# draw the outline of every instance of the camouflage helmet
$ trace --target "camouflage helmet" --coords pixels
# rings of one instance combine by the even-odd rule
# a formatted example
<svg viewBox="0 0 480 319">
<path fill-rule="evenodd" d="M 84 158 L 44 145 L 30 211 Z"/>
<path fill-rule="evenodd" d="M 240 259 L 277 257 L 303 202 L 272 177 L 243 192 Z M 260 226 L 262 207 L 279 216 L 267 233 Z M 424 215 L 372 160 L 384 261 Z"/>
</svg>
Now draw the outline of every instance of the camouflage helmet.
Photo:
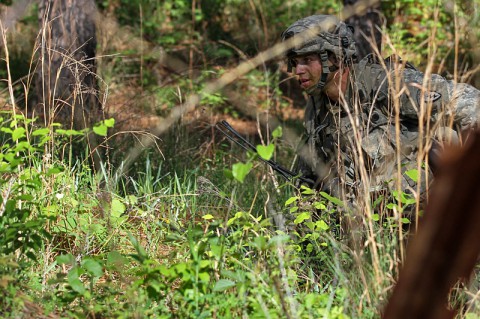
<svg viewBox="0 0 480 319">
<path fill-rule="evenodd" d="M 290 49 L 285 53 L 288 60 L 288 71 L 291 72 L 292 66 L 292 57 L 314 53 L 318 53 L 322 61 L 323 73 L 322 77 L 317 86 L 319 89 L 324 87 L 328 73 L 337 69 L 328 60 L 328 52 L 333 53 L 339 61 L 343 61 L 347 65 L 357 61 L 357 54 L 355 44 L 353 37 L 353 27 L 347 25 L 336 17 L 332 15 L 313 15 L 299 20 L 290 25 L 282 34 L 282 41 L 285 41 L 310 29 L 316 29 L 316 35 L 312 38 L 311 36 L 306 38 L 305 42 Z"/>
<path fill-rule="evenodd" d="M 282 33 L 282 42 L 309 29 L 317 28 L 318 31 L 317 36 L 309 39 L 304 43 L 287 51 L 287 57 L 290 58 L 299 55 L 303 55 L 311 53 L 319 53 L 323 51 L 329 51 L 335 54 L 339 58 L 346 61 L 351 61 L 356 59 L 356 52 L 355 43 L 353 37 L 353 27 L 347 25 L 336 17 L 332 15 L 314 15 L 299 20 L 295 22 Z"/>
</svg>

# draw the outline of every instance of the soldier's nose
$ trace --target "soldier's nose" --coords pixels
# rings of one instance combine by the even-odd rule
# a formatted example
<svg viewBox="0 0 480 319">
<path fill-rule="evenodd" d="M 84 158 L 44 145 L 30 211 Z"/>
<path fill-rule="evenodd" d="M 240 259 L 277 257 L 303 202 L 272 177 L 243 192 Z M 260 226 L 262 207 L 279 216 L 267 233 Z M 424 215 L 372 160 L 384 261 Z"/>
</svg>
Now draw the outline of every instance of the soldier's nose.
<svg viewBox="0 0 480 319">
<path fill-rule="evenodd" d="M 301 65 L 297 65 L 297 67 L 295 69 L 295 73 L 296 75 L 300 75 L 305 73 L 305 67 Z"/>
</svg>

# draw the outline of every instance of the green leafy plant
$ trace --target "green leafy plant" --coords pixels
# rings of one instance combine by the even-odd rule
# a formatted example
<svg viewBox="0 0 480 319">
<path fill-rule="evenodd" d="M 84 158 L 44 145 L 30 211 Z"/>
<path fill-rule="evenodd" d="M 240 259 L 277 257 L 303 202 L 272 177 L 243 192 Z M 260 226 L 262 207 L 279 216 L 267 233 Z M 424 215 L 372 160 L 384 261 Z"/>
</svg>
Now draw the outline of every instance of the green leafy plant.
<svg viewBox="0 0 480 319">
<path fill-rule="evenodd" d="M 253 167 L 253 162 L 258 156 L 262 159 L 268 161 L 273 157 L 275 150 L 275 143 L 282 135 L 282 129 L 279 125 L 272 133 L 272 141 L 267 145 L 256 145 L 256 153 L 248 153 L 248 160 L 246 163 L 238 162 L 232 165 L 231 175 L 229 171 L 225 172 L 227 176 L 232 176 L 236 180 L 243 184 L 245 178 L 252 169 Z"/>
<path fill-rule="evenodd" d="M 29 130 L 32 120 L 28 120 L 17 114 L 13 119 L 1 118 L 2 126 L 0 130 L 3 134 L 3 143 L 0 155 L 0 187 L 3 193 L 0 203 L 0 227 L 3 231 L 3 235 L 0 239 L 0 255 L 19 254 L 21 259 L 27 257 L 32 260 L 36 260 L 36 252 L 40 251 L 45 240 L 49 238 L 49 233 L 45 230 L 46 216 L 42 215 L 35 194 L 40 192 L 43 178 L 48 178 L 60 171 L 58 166 L 49 166 L 43 171 L 37 158 L 43 155 L 41 146 L 49 140 L 50 132 L 43 129 Z M 36 143 L 29 139 L 29 135 L 40 140 Z"/>
</svg>

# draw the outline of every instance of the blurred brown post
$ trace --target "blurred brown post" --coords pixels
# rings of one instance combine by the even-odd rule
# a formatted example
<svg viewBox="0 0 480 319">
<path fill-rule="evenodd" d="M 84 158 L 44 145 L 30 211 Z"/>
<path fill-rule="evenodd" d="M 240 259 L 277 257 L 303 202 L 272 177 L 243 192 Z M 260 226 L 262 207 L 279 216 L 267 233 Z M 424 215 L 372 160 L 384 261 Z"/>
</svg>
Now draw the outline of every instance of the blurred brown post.
<svg viewBox="0 0 480 319">
<path fill-rule="evenodd" d="M 432 187 L 424 217 L 420 222 L 418 231 L 408 246 L 405 263 L 399 274 L 399 278 L 388 303 L 384 310 L 382 319 L 443 319 L 455 317 L 455 311 L 448 308 L 448 296 L 452 288 L 459 280 L 468 281 L 480 252 L 480 132 L 476 132 L 469 137 L 463 147 L 451 148 L 447 150 L 441 159 L 440 166 Z"/>
</svg>

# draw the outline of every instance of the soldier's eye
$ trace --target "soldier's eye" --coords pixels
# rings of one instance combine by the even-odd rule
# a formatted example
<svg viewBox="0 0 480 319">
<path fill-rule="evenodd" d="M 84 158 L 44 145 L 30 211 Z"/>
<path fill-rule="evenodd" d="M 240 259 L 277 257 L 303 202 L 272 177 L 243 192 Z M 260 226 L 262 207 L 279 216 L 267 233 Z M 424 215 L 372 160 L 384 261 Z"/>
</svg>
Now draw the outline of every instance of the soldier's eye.
<svg viewBox="0 0 480 319">
<path fill-rule="evenodd" d="M 292 64 L 293 66 L 302 65 L 306 65 L 308 62 L 304 59 L 306 58 L 294 58 L 296 59 L 292 59 Z"/>
</svg>

